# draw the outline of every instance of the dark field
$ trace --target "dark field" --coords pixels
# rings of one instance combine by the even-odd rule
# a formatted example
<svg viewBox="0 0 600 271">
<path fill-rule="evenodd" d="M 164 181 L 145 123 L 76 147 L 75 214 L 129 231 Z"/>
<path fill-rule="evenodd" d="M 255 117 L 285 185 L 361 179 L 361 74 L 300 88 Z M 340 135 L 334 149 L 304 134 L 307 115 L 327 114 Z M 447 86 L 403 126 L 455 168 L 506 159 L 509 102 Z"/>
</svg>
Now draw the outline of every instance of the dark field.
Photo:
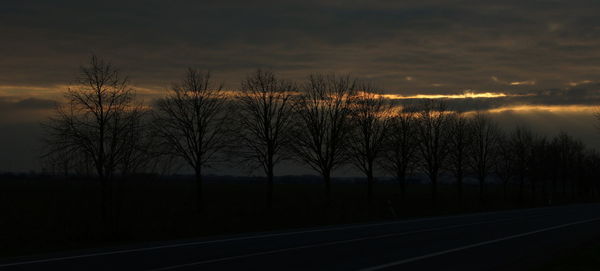
<svg viewBox="0 0 600 271">
<path fill-rule="evenodd" d="M 375 186 L 375 198 L 370 208 L 367 202 L 366 183 L 334 183 L 332 204 L 326 205 L 323 184 L 276 184 L 274 207 L 270 210 L 266 208 L 266 184 L 259 181 L 252 183 L 209 183 L 205 185 L 205 211 L 201 216 L 195 210 L 195 183 L 185 180 L 162 180 L 149 177 L 118 182 L 115 199 L 117 204 L 116 213 L 115 233 L 108 237 L 102 232 L 99 183 L 87 180 L 29 179 L 0 181 L 0 257 L 7 257 L 56 251 L 142 242 L 268 230 L 426 216 L 533 206 L 530 194 L 526 194 L 528 201 L 520 205 L 515 204 L 516 186 L 509 189 L 509 200 L 504 200 L 502 186 L 489 185 L 484 206 L 479 205 L 478 185 L 466 185 L 464 207 L 458 206 L 455 186 L 450 185 L 440 185 L 437 208 L 432 205 L 430 186 L 425 184 L 413 184 L 408 186 L 406 200 L 401 200 L 398 185 L 393 183 L 380 183 Z M 542 202 L 536 202 L 535 206 L 542 206 Z"/>
<path fill-rule="evenodd" d="M 595 271 L 600 269 L 600 239 L 590 241 L 586 244 L 570 251 L 560 256 L 540 267 L 533 270 L 534 271 Z"/>
</svg>

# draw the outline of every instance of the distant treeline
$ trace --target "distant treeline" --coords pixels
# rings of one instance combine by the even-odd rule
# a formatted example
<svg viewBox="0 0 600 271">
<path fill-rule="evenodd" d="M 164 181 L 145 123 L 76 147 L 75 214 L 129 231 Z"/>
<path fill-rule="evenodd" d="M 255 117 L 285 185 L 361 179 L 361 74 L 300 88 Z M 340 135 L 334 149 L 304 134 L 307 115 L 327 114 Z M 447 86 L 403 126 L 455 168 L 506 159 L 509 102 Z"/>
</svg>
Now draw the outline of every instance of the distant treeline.
<svg viewBox="0 0 600 271">
<path fill-rule="evenodd" d="M 105 219 L 110 217 L 113 186 L 115 182 L 131 174 L 171 172 L 185 165 L 194 170 L 197 186 L 197 210 L 203 211 L 203 170 L 208 167 L 225 164 L 229 166 L 262 171 L 268 181 L 266 200 L 269 207 L 273 204 L 273 183 L 276 167 L 282 160 L 291 160 L 309 167 L 321 176 L 326 192 L 324 202 L 330 201 L 332 172 L 341 166 L 351 165 L 363 173 L 367 181 L 366 192 L 371 200 L 377 176 L 388 175 L 397 179 L 401 198 L 406 195 L 406 179 L 417 174 L 426 175 L 431 185 L 431 197 L 435 205 L 440 176 L 452 176 L 456 185 L 457 201 L 463 201 L 463 183 L 466 177 L 478 179 L 480 202 L 486 202 L 486 185 L 492 180 L 499 180 L 504 187 L 506 200 L 516 198 L 521 202 L 532 201 L 574 198 L 588 201 L 600 194 L 600 155 L 565 132 L 551 138 L 535 134 L 525 126 L 504 132 L 486 112 L 459 112 L 447 107 L 443 100 L 421 100 L 412 104 L 400 104 L 388 98 L 372 82 L 331 74 L 311 74 L 302 83 L 282 79 L 270 71 L 258 70 L 248 75 L 237 90 L 225 90 L 222 84 L 216 84 L 208 72 L 190 68 L 179 82 L 173 84 L 163 98 L 150 105 L 142 104 L 136 97 L 127 77 L 108 62 L 93 56 L 86 66 L 81 67 L 78 79 L 65 93 L 66 100 L 58 107 L 55 115 L 44 124 L 46 149 L 43 156 L 46 171 L 57 174 L 93 176 L 101 181 Z M 517 195 L 509 195 L 508 185 L 518 186 Z"/>
</svg>

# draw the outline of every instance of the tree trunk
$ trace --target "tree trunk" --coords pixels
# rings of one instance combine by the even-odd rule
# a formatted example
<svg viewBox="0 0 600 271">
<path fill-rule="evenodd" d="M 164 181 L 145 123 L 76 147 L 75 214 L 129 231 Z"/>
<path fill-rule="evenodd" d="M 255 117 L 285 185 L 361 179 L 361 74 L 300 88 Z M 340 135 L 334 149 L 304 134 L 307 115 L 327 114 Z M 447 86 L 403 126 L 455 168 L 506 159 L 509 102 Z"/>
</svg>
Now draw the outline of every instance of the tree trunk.
<svg viewBox="0 0 600 271">
<path fill-rule="evenodd" d="M 114 231 L 113 211 L 112 188 L 111 179 L 103 175 L 100 180 L 101 184 L 101 200 L 102 222 L 103 230 L 106 238 L 111 238 Z"/>
<path fill-rule="evenodd" d="M 504 202 L 506 203 L 508 200 L 508 180 L 504 180 L 503 183 L 503 194 Z"/>
<path fill-rule="evenodd" d="M 114 236 L 118 238 L 119 231 L 120 215 L 121 210 L 122 202 L 121 203 L 122 198 L 120 194 L 120 180 L 113 177 L 109 180 L 110 186 L 110 191 L 111 195 L 110 198 L 111 212 L 110 216 L 112 221 L 112 230 Z"/>
<path fill-rule="evenodd" d="M 567 182 L 565 177 L 563 177 L 562 180 L 562 196 L 563 200 L 567 200 Z"/>
<path fill-rule="evenodd" d="M 331 193 L 331 179 L 330 172 L 328 171 L 323 174 L 324 182 L 325 182 L 326 196 L 326 204 L 330 206 L 332 198 Z"/>
<path fill-rule="evenodd" d="M 595 183 L 596 191 L 596 197 L 600 197 L 600 180 L 595 180 L 594 183 Z"/>
<path fill-rule="evenodd" d="M 267 206 L 270 210 L 272 208 L 273 204 L 273 197 L 274 177 L 274 171 L 272 166 L 270 166 L 267 173 Z"/>
<path fill-rule="evenodd" d="M 437 209 L 437 173 L 436 175 L 432 175 L 431 180 L 432 184 L 431 188 L 432 198 L 432 203 L 435 209 L 436 207 Z"/>
<path fill-rule="evenodd" d="M 406 197 L 405 192 L 406 194 L 406 177 L 404 173 L 399 172 L 397 175 L 397 179 L 399 183 L 400 189 L 400 193 L 401 201 L 404 201 Z"/>
<path fill-rule="evenodd" d="M 549 202 L 551 205 L 555 203 L 552 202 L 557 198 L 557 179 L 558 178 L 554 177 L 552 179 L 552 190 Z"/>
<path fill-rule="evenodd" d="M 531 190 L 532 188 L 531 194 L 532 198 L 531 199 L 531 203 L 532 207 L 535 207 L 536 205 L 536 184 L 537 180 L 535 179 L 531 179 Z"/>
<path fill-rule="evenodd" d="M 549 205 L 547 189 L 547 179 L 543 179 L 542 182 L 542 197 L 543 205 Z"/>
<path fill-rule="evenodd" d="M 463 204 L 463 176 L 462 172 L 460 172 L 457 177 L 456 182 L 457 188 L 458 204 L 459 208 L 461 208 L 462 210 Z"/>
<path fill-rule="evenodd" d="M 367 172 L 367 177 L 368 195 L 368 201 L 369 205 L 371 205 L 373 201 L 373 193 L 374 179 L 372 171 L 368 171 L 370 172 Z"/>
<path fill-rule="evenodd" d="M 572 178 L 571 181 L 571 201 L 574 202 L 578 199 L 576 197 L 577 193 L 577 183 L 576 179 Z"/>
<path fill-rule="evenodd" d="M 519 204 L 522 205 L 524 200 L 524 177 L 522 176 L 520 176 L 519 183 Z"/>
<path fill-rule="evenodd" d="M 479 199 L 480 207 L 483 208 L 484 208 L 485 204 L 485 196 L 484 198 L 485 192 L 485 178 L 480 176 L 478 179 L 479 179 Z"/>
<path fill-rule="evenodd" d="M 197 167 L 195 171 L 195 175 L 197 194 L 197 212 L 199 213 L 203 213 L 204 209 L 203 194 L 203 182 L 201 172 L 201 168 Z"/>
<path fill-rule="evenodd" d="M 106 180 L 101 177 L 100 181 L 101 183 L 101 217 L 103 225 L 106 229 L 106 225 L 108 225 L 108 210 L 107 206 L 108 200 L 108 185 Z"/>
</svg>

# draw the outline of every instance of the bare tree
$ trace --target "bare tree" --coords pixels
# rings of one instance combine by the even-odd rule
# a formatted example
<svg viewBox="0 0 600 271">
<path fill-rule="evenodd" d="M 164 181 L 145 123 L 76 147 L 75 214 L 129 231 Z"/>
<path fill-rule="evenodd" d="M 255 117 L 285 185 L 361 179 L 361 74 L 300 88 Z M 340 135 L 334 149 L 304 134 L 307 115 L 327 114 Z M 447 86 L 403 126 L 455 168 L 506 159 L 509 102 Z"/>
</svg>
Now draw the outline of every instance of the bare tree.
<svg viewBox="0 0 600 271">
<path fill-rule="evenodd" d="M 432 198 L 434 205 L 437 203 L 437 188 L 440 171 L 443 167 L 448 154 L 448 131 L 450 112 L 449 113 L 443 101 L 427 100 L 422 105 L 417 114 L 418 123 L 417 128 L 418 142 L 419 152 L 421 160 L 421 167 L 430 179 L 432 186 Z"/>
<path fill-rule="evenodd" d="M 283 151 L 288 144 L 290 139 L 291 120 L 293 111 L 292 98 L 295 87 L 292 83 L 277 78 L 272 72 L 258 70 L 242 82 L 242 87 L 237 98 L 239 106 L 239 129 L 238 133 L 242 149 L 238 150 L 243 158 L 251 162 L 260 164 L 266 175 L 268 184 L 267 193 L 267 205 L 271 208 L 273 200 L 273 182 L 275 165 L 285 158 Z"/>
<path fill-rule="evenodd" d="M 381 92 L 371 85 L 364 82 L 359 88 L 360 92 L 357 93 L 352 110 L 351 118 L 352 132 L 348 144 L 352 163 L 366 176 L 368 189 L 368 202 L 372 203 L 374 181 L 375 161 L 381 157 L 385 147 L 385 139 L 388 133 L 388 129 L 390 125 L 391 112 L 391 105 L 388 100 L 381 95 Z"/>
<path fill-rule="evenodd" d="M 56 116 L 52 117 L 44 126 L 47 133 L 46 140 L 47 151 L 45 157 L 60 155 L 67 158 L 82 159 L 81 161 L 65 161 L 67 167 L 77 164 L 84 164 L 84 167 L 90 166 L 94 170 L 95 174 L 101 182 L 102 190 L 102 215 L 105 223 L 111 219 L 113 208 L 113 179 L 117 173 L 124 174 L 132 170 L 130 165 L 138 162 L 138 154 L 141 150 L 139 137 L 143 131 L 142 122 L 142 108 L 134 102 L 135 93 L 129 86 L 129 79 L 110 63 L 96 57 L 92 55 L 87 66 L 80 67 L 80 73 L 76 81 L 65 93 L 66 103 L 58 107 Z"/>
<path fill-rule="evenodd" d="M 350 117 L 355 89 L 355 81 L 347 77 L 342 77 L 331 75 L 314 74 L 310 76 L 302 88 L 302 92 L 298 97 L 295 105 L 295 109 L 297 122 L 294 128 L 294 141 L 292 145 L 292 149 L 299 160 L 303 162 L 321 174 L 325 183 L 327 201 L 330 202 L 331 196 L 331 173 L 333 169 L 347 161 L 346 144 L 350 130 Z"/>
<path fill-rule="evenodd" d="M 95 170 L 91 162 L 91 160 L 86 154 L 79 152 L 72 152 L 66 149 L 61 150 L 59 149 L 54 149 L 50 152 L 51 143 L 54 139 L 51 135 L 50 137 L 46 137 L 44 141 L 46 149 L 42 155 L 41 159 L 43 171 L 46 173 L 67 177 L 72 176 L 90 176 L 95 175 Z M 44 126 L 48 124 L 43 123 Z"/>
<path fill-rule="evenodd" d="M 597 150 L 593 149 L 587 149 L 585 154 L 585 158 L 583 162 L 583 167 L 585 175 L 585 191 L 589 197 L 593 200 L 595 198 L 597 199 L 600 194 L 600 184 L 599 180 L 600 162 L 600 155 Z"/>
<path fill-rule="evenodd" d="M 469 119 L 462 113 L 457 112 L 450 115 L 449 123 L 448 150 L 449 160 L 447 164 L 451 172 L 453 173 L 456 180 L 458 199 L 459 205 L 462 206 L 463 196 L 463 184 L 464 176 L 467 170 L 468 164 L 468 160 L 472 137 L 469 125 Z"/>
<path fill-rule="evenodd" d="M 386 147 L 384 166 L 390 173 L 394 174 L 400 186 L 401 199 L 404 200 L 406 195 L 406 179 L 408 174 L 416 167 L 417 161 L 417 152 L 418 148 L 416 120 L 414 109 L 406 107 L 403 107 L 390 121 L 390 125 L 389 132 L 385 139 Z"/>
<path fill-rule="evenodd" d="M 536 205 L 537 186 L 539 182 L 542 187 L 542 202 L 546 203 L 546 189 L 547 177 L 552 169 L 549 165 L 553 162 L 549 158 L 551 148 L 548 139 L 544 136 L 540 136 L 535 138 L 533 143 L 532 150 L 532 156 L 530 162 L 530 168 L 529 179 L 531 187 L 531 199 L 532 205 Z"/>
<path fill-rule="evenodd" d="M 505 133 L 501 133 L 499 138 L 498 151 L 498 159 L 494 167 L 494 172 L 500 179 L 502 183 L 503 189 L 503 197 L 505 201 L 508 201 L 508 191 L 510 182 L 513 180 L 515 173 L 515 160 L 510 139 Z"/>
<path fill-rule="evenodd" d="M 181 158 L 194 170 L 197 188 L 197 207 L 199 212 L 203 212 L 203 189 L 202 172 L 203 168 L 217 162 L 218 154 L 228 144 L 227 137 L 227 97 L 222 89 L 222 85 L 213 85 L 209 72 L 204 72 L 190 67 L 182 81 L 173 85 L 166 97 L 157 103 L 154 121 L 154 126 L 156 133 L 160 138 L 164 149 L 167 154 Z"/>
<path fill-rule="evenodd" d="M 552 144 L 556 152 L 555 157 L 557 165 L 556 171 L 562 187 L 562 196 L 563 200 L 567 198 L 567 192 L 568 184 L 575 174 L 575 163 L 577 158 L 584 149 L 584 145 L 582 142 L 575 139 L 565 132 L 562 132 L 554 138 Z M 553 192 L 556 192 L 556 181 L 552 187 Z"/>
<path fill-rule="evenodd" d="M 509 139 L 510 149 L 512 153 L 512 157 L 514 160 L 514 172 L 518 181 L 519 188 L 518 197 L 519 203 L 522 204 L 524 200 L 524 188 L 526 179 L 531 169 L 530 166 L 530 162 L 532 157 L 534 137 L 533 133 L 525 127 L 519 126 L 512 133 Z"/>
<path fill-rule="evenodd" d="M 470 128 L 472 136 L 472 141 L 470 147 L 469 164 L 476 176 L 479 182 L 479 194 L 480 204 L 484 204 L 485 182 L 487 177 L 493 169 L 497 160 L 499 150 L 500 136 L 501 131 L 495 122 L 492 121 L 486 113 L 477 112 L 470 122 Z"/>
</svg>

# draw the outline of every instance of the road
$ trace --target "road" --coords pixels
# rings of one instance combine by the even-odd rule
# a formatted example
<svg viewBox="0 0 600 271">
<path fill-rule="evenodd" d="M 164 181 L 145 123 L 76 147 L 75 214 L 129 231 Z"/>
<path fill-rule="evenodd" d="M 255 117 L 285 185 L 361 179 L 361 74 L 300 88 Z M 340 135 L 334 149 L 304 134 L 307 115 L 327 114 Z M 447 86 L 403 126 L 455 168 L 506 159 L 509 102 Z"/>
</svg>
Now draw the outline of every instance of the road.
<svg viewBox="0 0 600 271">
<path fill-rule="evenodd" d="M 124 247 L 112 249 L 83 251 L 74 253 L 0 261 L 0 270 L 366 270 L 526 270 L 586 241 L 600 238 L 600 204 L 589 204 L 472 214 L 366 224 L 357 224 L 251 234 L 156 244 L 136 247 Z"/>
</svg>

